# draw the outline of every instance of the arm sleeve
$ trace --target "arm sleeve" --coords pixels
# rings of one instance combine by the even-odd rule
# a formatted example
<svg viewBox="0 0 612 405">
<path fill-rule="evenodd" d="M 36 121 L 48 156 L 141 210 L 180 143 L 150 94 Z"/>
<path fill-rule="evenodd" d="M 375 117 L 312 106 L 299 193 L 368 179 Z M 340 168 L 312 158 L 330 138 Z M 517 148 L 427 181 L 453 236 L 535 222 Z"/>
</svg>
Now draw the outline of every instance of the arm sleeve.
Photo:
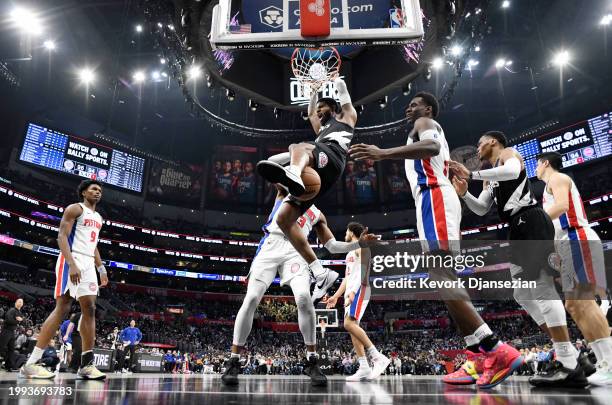
<svg viewBox="0 0 612 405">
<path fill-rule="evenodd" d="M 479 216 L 484 216 L 490 209 L 492 205 L 493 201 L 491 195 L 487 190 L 483 190 L 478 198 L 474 197 L 471 193 L 467 192 L 462 198 L 466 203 L 469 209 Z"/>
<path fill-rule="evenodd" d="M 428 129 L 418 134 L 420 135 L 419 136 L 419 140 L 433 140 L 439 142 L 440 142 L 440 135 L 438 131 L 434 129 Z"/>
<path fill-rule="evenodd" d="M 358 241 L 352 242 L 340 242 L 335 239 L 331 239 L 324 244 L 325 248 L 331 253 L 346 253 L 360 248 Z"/>
<path fill-rule="evenodd" d="M 344 80 L 337 78 L 334 83 L 338 92 L 338 97 L 340 101 L 341 106 L 352 103 L 351 98 Z"/>
<path fill-rule="evenodd" d="M 515 156 L 505 161 L 503 165 L 495 168 L 472 172 L 472 178 L 477 180 L 500 181 L 504 181 L 517 179 L 519 177 L 521 170 L 521 165 L 520 161 Z"/>
</svg>

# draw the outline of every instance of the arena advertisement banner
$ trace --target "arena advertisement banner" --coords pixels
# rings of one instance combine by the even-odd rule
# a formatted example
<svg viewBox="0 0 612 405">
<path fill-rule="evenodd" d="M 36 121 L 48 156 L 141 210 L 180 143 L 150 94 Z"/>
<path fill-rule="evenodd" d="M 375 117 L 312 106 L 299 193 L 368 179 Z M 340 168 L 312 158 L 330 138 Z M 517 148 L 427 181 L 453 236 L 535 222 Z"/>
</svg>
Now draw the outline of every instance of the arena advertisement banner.
<svg viewBox="0 0 612 405">
<path fill-rule="evenodd" d="M 153 201 L 165 204 L 188 207 L 189 208 L 198 208 L 201 200 L 203 167 L 197 165 L 181 164 L 175 164 L 154 160 L 151 163 L 147 192 L 147 199 Z"/>
<path fill-rule="evenodd" d="M 94 348 L 93 353 L 94 351 L 94 365 L 101 371 L 111 371 L 113 363 L 114 357 L 114 350 L 111 350 Z"/>
<path fill-rule="evenodd" d="M 159 355 L 152 355 L 144 353 L 138 353 L 136 359 L 138 364 L 137 369 L 140 372 L 152 372 L 150 373 L 162 372 L 162 364 L 163 356 Z"/>
<path fill-rule="evenodd" d="M 239 203 L 238 206 L 242 204 L 253 205 L 257 204 L 257 195 L 258 177 L 255 171 L 255 166 L 258 160 L 257 148 L 241 146 L 223 145 L 225 146 L 217 146 L 213 159 L 208 181 L 208 199 L 213 202 L 224 203 Z"/>
</svg>

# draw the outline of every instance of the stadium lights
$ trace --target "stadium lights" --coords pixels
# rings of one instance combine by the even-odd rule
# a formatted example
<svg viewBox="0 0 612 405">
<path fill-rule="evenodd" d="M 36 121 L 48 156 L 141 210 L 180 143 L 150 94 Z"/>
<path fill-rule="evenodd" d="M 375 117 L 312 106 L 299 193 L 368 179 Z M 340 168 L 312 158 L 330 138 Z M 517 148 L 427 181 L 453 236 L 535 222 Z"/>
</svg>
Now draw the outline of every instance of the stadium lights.
<svg viewBox="0 0 612 405">
<path fill-rule="evenodd" d="M 20 7 L 16 7 L 11 11 L 10 16 L 11 19 L 16 26 L 23 31 L 25 31 L 30 34 L 38 35 L 42 33 L 43 29 L 39 20 L 35 14 L 29 10 Z"/>
<path fill-rule="evenodd" d="M 168 76 L 169 75 L 165 72 L 162 72 L 161 75 L 162 77 L 167 78 Z"/>
<path fill-rule="evenodd" d="M 160 58 L 160 64 L 166 64 L 167 62 L 168 61 L 164 58 Z"/>
<path fill-rule="evenodd" d="M 81 83 L 88 85 L 94 81 L 95 79 L 95 75 L 94 71 L 89 68 L 84 68 L 79 71 L 79 76 Z"/>
<path fill-rule="evenodd" d="M 153 80 L 159 80 L 161 76 L 159 71 L 155 71 L 153 72 L 152 72 L 151 76 Z"/>
<path fill-rule="evenodd" d="M 135 30 L 138 34 L 139 33 L 143 32 L 143 28 L 142 25 L 139 24 L 135 26 Z"/>
<path fill-rule="evenodd" d="M 51 51 L 56 49 L 56 45 L 55 45 L 54 41 L 50 40 L 45 40 L 47 41 L 44 41 L 43 45 L 47 50 Z"/>
<path fill-rule="evenodd" d="M 235 99 L 235 92 L 230 89 L 226 89 L 226 96 L 229 101 L 234 101 Z"/>
<path fill-rule="evenodd" d="M 435 69 L 437 70 L 443 67 L 444 62 L 442 58 L 438 57 L 433 60 L 432 65 L 433 69 Z"/>
<path fill-rule="evenodd" d="M 384 109 L 387 105 L 388 101 L 388 96 L 384 96 L 378 100 L 378 102 L 380 109 Z"/>
<path fill-rule="evenodd" d="M 505 9 L 509 8 L 511 4 L 509 0 L 504 0 L 502 3 L 501 7 L 504 9 Z"/>
<path fill-rule="evenodd" d="M 253 100 L 250 99 L 248 103 L 249 107 L 251 111 L 256 111 L 259 106 L 259 104 Z"/>
<path fill-rule="evenodd" d="M 499 69 L 505 66 L 507 62 L 505 59 L 501 58 L 496 61 L 495 66 L 498 70 Z"/>
<path fill-rule="evenodd" d="M 610 24 L 612 21 L 612 14 L 608 14 L 604 16 L 603 16 L 601 20 L 600 21 L 600 25 L 605 26 L 610 25 Z"/>
<path fill-rule="evenodd" d="M 137 83 L 141 83 L 145 81 L 146 80 L 146 76 L 145 72 L 141 71 L 136 71 L 133 76 L 134 81 Z"/>
<path fill-rule="evenodd" d="M 479 61 L 472 59 L 470 59 L 467 64 L 468 69 L 470 69 L 478 65 L 479 63 Z"/>
<path fill-rule="evenodd" d="M 194 65 L 190 67 L 187 72 L 187 75 L 189 79 L 196 79 L 200 77 L 202 73 L 201 68 L 198 66 Z"/>
<path fill-rule="evenodd" d="M 462 47 L 458 45 L 453 45 L 451 49 L 451 54 L 455 57 L 457 57 L 461 55 L 463 51 Z"/>
<path fill-rule="evenodd" d="M 555 65 L 562 67 L 569 63 L 569 62 L 571 58 L 569 53 L 567 50 L 563 50 L 556 54 L 551 62 Z"/>
<path fill-rule="evenodd" d="M 480 46 L 476 46 L 474 50 L 476 51 L 474 52 L 480 52 L 481 49 Z"/>
</svg>

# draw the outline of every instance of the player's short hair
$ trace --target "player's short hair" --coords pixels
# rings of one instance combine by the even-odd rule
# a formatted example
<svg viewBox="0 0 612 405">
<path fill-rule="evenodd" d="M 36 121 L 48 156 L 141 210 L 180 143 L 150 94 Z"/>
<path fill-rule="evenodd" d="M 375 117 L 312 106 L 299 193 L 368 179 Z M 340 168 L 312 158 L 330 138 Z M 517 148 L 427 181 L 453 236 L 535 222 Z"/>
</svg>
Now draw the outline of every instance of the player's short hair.
<svg viewBox="0 0 612 405">
<path fill-rule="evenodd" d="M 101 188 L 102 188 L 102 184 L 98 181 L 97 180 L 87 179 L 88 180 L 83 180 L 79 185 L 77 189 L 77 195 L 79 200 L 81 201 L 84 199 L 82 195 L 82 193 L 88 189 L 91 185 L 97 185 Z"/>
<path fill-rule="evenodd" d="M 337 112 L 340 110 L 340 106 L 336 100 L 330 97 L 323 97 L 319 99 L 318 98 L 317 104 L 322 102 L 323 103 L 329 106 L 332 111 Z"/>
<path fill-rule="evenodd" d="M 365 229 L 365 226 L 357 222 L 351 222 L 347 225 L 347 229 L 352 232 L 355 236 L 359 238 Z"/>
<path fill-rule="evenodd" d="M 483 135 L 489 137 L 490 137 L 498 141 L 503 147 L 507 147 L 508 141 L 506 136 L 503 132 L 499 131 L 488 131 Z"/>
<path fill-rule="evenodd" d="M 426 105 L 431 107 L 432 109 L 432 118 L 437 118 L 437 117 L 439 113 L 439 103 L 437 99 L 433 94 L 427 92 L 421 91 L 423 92 L 419 92 L 413 97 L 419 97 L 423 99 Z"/>
<path fill-rule="evenodd" d="M 540 161 L 547 161 L 552 168 L 556 170 L 560 170 L 562 167 L 562 156 L 560 153 L 556 152 L 547 152 L 540 154 L 537 156 L 537 160 Z"/>
</svg>

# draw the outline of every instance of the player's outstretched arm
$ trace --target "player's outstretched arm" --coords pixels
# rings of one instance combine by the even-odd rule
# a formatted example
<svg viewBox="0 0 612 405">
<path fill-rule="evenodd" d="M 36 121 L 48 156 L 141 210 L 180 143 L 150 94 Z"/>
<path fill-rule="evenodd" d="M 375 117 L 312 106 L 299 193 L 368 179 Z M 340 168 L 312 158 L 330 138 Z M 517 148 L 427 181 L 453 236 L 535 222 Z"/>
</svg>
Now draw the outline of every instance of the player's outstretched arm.
<svg viewBox="0 0 612 405">
<path fill-rule="evenodd" d="M 465 179 L 469 179 L 491 181 L 505 181 L 518 179 L 523 166 L 522 159 L 512 148 L 506 148 L 501 152 L 500 159 L 501 164 L 494 168 L 476 171 L 473 172 L 466 168 L 463 164 L 453 161 L 448 162 L 451 172 Z"/>
<path fill-rule="evenodd" d="M 487 214 L 493 204 L 493 200 L 489 191 L 484 187 L 479 197 L 477 198 L 468 192 L 468 184 L 466 180 L 456 176 L 452 180 L 453 186 L 459 197 L 463 199 L 470 210 L 479 216 L 483 216 Z"/>
<path fill-rule="evenodd" d="M 337 241 L 328 226 L 325 217 L 322 212 L 319 221 L 313 226 L 319 240 L 329 252 L 333 254 L 342 253 L 347 253 L 369 245 L 373 241 L 378 240 L 377 235 L 369 234 L 367 228 L 366 228 L 359 239 L 354 242 L 343 242 Z"/>
<path fill-rule="evenodd" d="M 311 124 L 316 134 L 320 132 L 321 125 L 320 121 L 316 113 L 316 109 L 318 97 L 317 91 L 312 90 L 310 102 L 308 108 L 308 116 Z"/>
<path fill-rule="evenodd" d="M 414 128 L 419 135 L 420 140 L 411 144 L 393 148 L 381 149 L 374 145 L 358 144 L 351 147 L 349 151 L 350 155 L 356 160 L 365 160 L 370 159 L 374 160 L 403 159 L 423 159 L 436 156 L 440 153 L 441 145 L 437 139 L 438 131 L 433 120 L 426 118 L 418 118 L 415 123 Z"/>
<path fill-rule="evenodd" d="M 336 78 L 334 81 L 337 90 L 342 112 L 340 121 L 345 123 L 349 125 L 354 128 L 356 124 L 357 120 L 357 113 L 352 103 L 351 98 L 344 80 L 340 78 Z"/>
<path fill-rule="evenodd" d="M 559 173 L 555 173 L 550 178 L 547 186 L 551 191 L 554 197 L 554 203 L 545 210 L 552 220 L 556 219 L 569 210 L 569 197 L 571 186 L 571 182 L 570 178 L 563 174 Z"/>
</svg>

